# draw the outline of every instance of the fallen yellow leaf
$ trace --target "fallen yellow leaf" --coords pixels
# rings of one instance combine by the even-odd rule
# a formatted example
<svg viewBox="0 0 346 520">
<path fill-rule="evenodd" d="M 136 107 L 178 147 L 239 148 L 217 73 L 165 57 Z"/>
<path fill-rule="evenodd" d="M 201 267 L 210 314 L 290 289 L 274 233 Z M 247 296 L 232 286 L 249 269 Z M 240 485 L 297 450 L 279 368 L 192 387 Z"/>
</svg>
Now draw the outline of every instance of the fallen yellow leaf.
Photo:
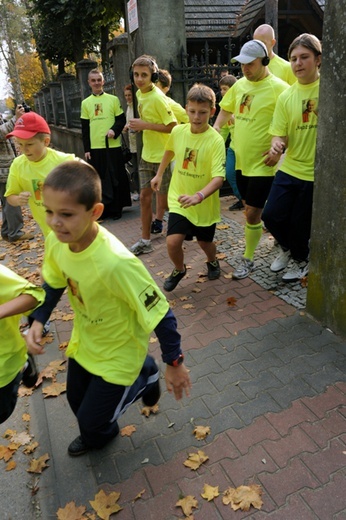
<svg viewBox="0 0 346 520">
<path fill-rule="evenodd" d="M 196 509 L 198 507 L 198 503 L 194 496 L 188 495 L 176 503 L 176 507 L 181 507 L 185 516 L 187 517 L 191 515 L 192 513 L 192 508 Z"/>
<path fill-rule="evenodd" d="M 206 499 L 206 500 L 211 501 L 218 496 L 219 496 L 219 488 L 218 486 L 214 487 L 207 484 L 204 484 L 203 493 L 201 493 L 201 496 Z"/>
<path fill-rule="evenodd" d="M 210 427 L 206 426 L 196 426 L 193 432 L 197 440 L 204 440 L 209 433 L 210 435 Z"/>
<path fill-rule="evenodd" d="M 198 451 L 197 453 L 190 453 L 187 460 L 183 462 L 185 466 L 188 467 L 193 470 L 197 470 L 201 465 L 209 459 L 209 458 L 203 451 L 199 450 Z"/>
</svg>

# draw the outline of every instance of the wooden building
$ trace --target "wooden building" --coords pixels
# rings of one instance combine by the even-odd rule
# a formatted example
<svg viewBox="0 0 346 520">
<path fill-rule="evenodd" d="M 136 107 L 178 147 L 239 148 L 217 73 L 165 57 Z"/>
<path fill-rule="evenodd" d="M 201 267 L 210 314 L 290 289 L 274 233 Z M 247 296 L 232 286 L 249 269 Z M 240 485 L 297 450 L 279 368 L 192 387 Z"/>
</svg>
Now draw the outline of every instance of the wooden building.
<svg viewBox="0 0 346 520">
<path fill-rule="evenodd" d="M 268 6 L 273 4 L 273 0 L 185 0 L 185 18 L 187 45 L 187 52 L 190 58 L 208 52 L 208 63 L 218 63 L 218 53 L 222 63 L 227 64 L 230 56 L 237 53 L 239 49 L 248 39 L 252 39 L 252 35 L 256 27 L 264 22 L 275 26 L 272 20 L 268 19 Z M 290 44 L 295 37 L 304 32 L 312 33 L 321 39 L 322 35 L 323 17 L 325 0 L 278 0 L 277 25 L 278 54 L 285 58 Z M 206 52 L 206 41 L 208 45 Z"/>
</svg>

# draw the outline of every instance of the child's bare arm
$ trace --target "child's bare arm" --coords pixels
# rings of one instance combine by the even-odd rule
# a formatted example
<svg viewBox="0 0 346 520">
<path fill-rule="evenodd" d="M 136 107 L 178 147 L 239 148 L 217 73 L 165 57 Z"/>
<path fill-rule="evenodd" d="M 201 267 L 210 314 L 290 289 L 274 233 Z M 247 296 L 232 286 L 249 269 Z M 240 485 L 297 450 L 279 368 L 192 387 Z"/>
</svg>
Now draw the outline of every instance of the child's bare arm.
<svg viewBox="0 0 346 520">
<path fill-rule="evenodd" d="M 161 185 L 162 179 L 163 174 L 166 169 L 174 157 L 174 152 L 170 150 L 166 150 L 164 154 L 161 162 L 157 172 L 155 176 L 151 181 L 151 188 L 155 191 L 159 191 Z"/>
<path fill-rule="evenodd" d="M 23 294 L 11 300 L 0 305 L 0 319 L 22 314 L 36 307 L 38 303 L 37 299 L 32 296 L 28 294 Z"/>
<path fill-rule="evenodd" d="M 233 114 L 223 109 L 221 109 L 213 126 L 216 131 L 220 132 L 220 129 L 229 121 Z"/>
<path fill-rule="evenodd" d="M 130 119 L 129 123 L 129 127 L 131 130 L 138 131 L 148 130 L 155 131 L 163 133 L 169 133 L 171 132 L 173 128 L 178 123 L 174 122 L 173 122 L 167 125 L 165 125 L 162 123 L 150 123 L 139 118 L 133 118 L 135 119 Z"/>
<path fill-rule="evenodd" d="M 216 191 L 222 187 L 224 181 L 224 177 L 218 176 L 212 179 L 202 190 L 196 193 L 191 195 L 185 194 L 180 195 L 178 199 L 182 207 L 187 208 L 202 203 L 204 199 L 211 195 Z"/>
<path fill-rule="evenodd" d="M 24 206 L 27 204 L 31 194 L 30 192 L 22 192 L 17 195 L 11 194 L 13 195 L 10 195 L 6 198 L 8 203 L 12 206 Z"/>
</svg>

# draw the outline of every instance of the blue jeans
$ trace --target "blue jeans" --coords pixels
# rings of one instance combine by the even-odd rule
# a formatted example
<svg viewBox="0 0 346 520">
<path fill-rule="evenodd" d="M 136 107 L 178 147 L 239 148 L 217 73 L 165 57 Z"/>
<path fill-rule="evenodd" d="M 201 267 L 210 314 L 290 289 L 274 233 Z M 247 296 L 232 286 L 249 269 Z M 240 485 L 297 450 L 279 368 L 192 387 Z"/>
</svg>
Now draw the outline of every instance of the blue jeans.
<svg viewBox="0 0 346 520">
<path fill-rule="evenodd" d="M 235 153 L 233 149 L 229 147 L 227 150 L 226 159 L 226 178 L 228 182 L 232 189 L 234 196 L 239 200 L 241 200 L 241 196 L 237 186 L 236 178 L 235 159 Z"/>
<path fill-rule="evenodd" d="M 279 170 L 276 174 L 265 206 L 263 211 L 262 218 L 266 227 L 278 242 L 280 246 L 286 250 L 290 250 L 293 259 L 298 261 L 307 260 L 309 253 L 309 242 L 311 229 L 311 225 L 313 194 L 313 182 L 301 180 L 294 177 Z"/>
<path fill-rule="evenodd" d="M 77 418 L 81 435 L 86 445 L 91 448 L 102 448 L 118 434 L 119 430 L 117 420 L 127 409 L 130 405 L 151 390 L 152 386 L 156 384 L 159 378 L 159 370 L 153 358 L 147 355 L 144 364 L 138 377 L 132 385 L 127 387 L 107 382 L 101 377 L 92 374 L 79 365 L 74 359 L 69 359 L 67 382 L 67 398 L 73 412 Z"/>
</svg>

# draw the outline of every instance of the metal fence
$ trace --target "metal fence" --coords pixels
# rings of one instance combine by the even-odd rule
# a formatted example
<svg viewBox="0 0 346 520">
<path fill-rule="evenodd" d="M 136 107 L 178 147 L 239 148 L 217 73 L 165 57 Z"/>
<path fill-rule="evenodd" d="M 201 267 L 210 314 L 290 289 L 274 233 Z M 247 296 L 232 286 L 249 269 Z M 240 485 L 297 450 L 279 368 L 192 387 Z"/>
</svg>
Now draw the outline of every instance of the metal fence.
<svg viewBox="0 0 346 520">
<path fill-rule="evenodd" d="M 239 64 L 235 65 L 231 63 L 232 53 L 234 46 L 229 38 L 228 44 L 225 47 L 227 51 L 227 56 L 225 60 L 222 60 L 222 54 L 220 49 L 216 49 L 216 63 L 210 63 L 209 56 L 215 53 L 206 40 L 205 44 L 200 56 L 187 54 L 182 47 L 179 66 L 175 66 L 171 59 L 169 70 L 172 77 L 172 90 L 171 88 L 172 97 L 174 97 L 174 84 L 181 84 L 183 89 L 184 103 L 185 103 L 188 91 L 194 83 L 202 83 L 210 87 L 215 91 L 218 91 L 219 81 L 221 77 L 225 72 L 238 77 L 241 70 Z"/>
</svg>

